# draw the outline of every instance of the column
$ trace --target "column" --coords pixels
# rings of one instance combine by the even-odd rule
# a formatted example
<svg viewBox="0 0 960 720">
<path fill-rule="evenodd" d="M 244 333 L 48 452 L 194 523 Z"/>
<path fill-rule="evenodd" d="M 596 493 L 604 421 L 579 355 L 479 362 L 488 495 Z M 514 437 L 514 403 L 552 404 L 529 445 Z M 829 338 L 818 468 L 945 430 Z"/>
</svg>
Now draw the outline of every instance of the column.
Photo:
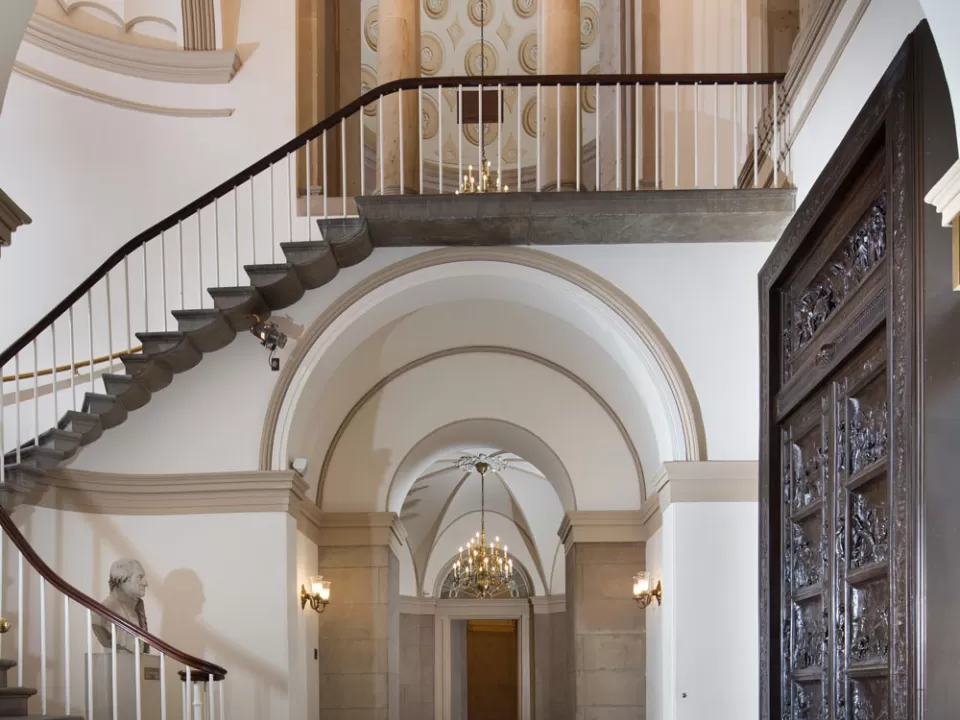
<svg viewBox="0 0 960 720">
<path fill-rule="evenodd" d="M 560 531 L 566 551 L 566 582 L 568 643 L 568 681 L 572 696 L 568 698 L 573 718 L 603 717 L 618 720 L 645 716 L 646 698 L 646 656 L 645 613 L 632 598 L 633 575 L 645 568 L 644 530 L 639 511 L 584 512 L 568 512 Z"/>
<path fill-rule="evenodd" d="M 559 134 L 558 129 L 558 91 L 555 85 L 542 87 L 540 168 L 541 190 L 556 189 L 558 177 L 558 146 L 560 155 L 559 176 L 561 189 L 576 189 L 576 127 L 579 99 L 574 86 L 564 87 L 559 90 Z M 580 0 L 542 0 L 540 8 L 540 36 L 538 40 L 538 67 L 540 74 L 580 75 Z"/>
<path fill-rule="evenodd" d="M 382 193 L 386 195 L 400 194 L 402 185 L 404 194 L 417 192 L 419 185 L 418 147 L 420 132 L 416 90 L 402 93 L 402 115 L 400 93 L 385 96 L 381 104 L 383 136 L 379 146 L 382 152 L 383 182 Z M 420 77 L 420 0 L 380 0 L 378 12 L 378 82 L 382 84 L 396 79 Z"/>
<path fill-rule="evenodd" d="M 333 513 L 323 515 L 318 534 L 318 572 L 331 581 L 331 602 L 320 617 L 319 644 L 320 686 L 320 720 L 335 720 L 348 716 L 353 720 L 397 720 L 400 711 L 399 694 L 399 564 L 397 556 L 402 550 L 404 533 L 395 513 Z"/>
<path fill-rule="evenodd" d="M 569 670 L 567 661 L 568 649 L 566 603 L 565 595 L 530 597 L 533 614 L 533 716 L 534 720 L 573 720 L 568 689 Z"/>
<path fill-rule="evenodd" d="M 659 577 L 663 586 L 663 604 L 647 608 L 648 658 L 647 717 L 708 717 L 712 720 L 735 720 L 756 715 L 759 658 L 758 609 L 757 462 L 724 462 L 667 462 L 652 483 L 659 490 L 646 503 L 647 563 L 654 584 Z"/>
</svg>

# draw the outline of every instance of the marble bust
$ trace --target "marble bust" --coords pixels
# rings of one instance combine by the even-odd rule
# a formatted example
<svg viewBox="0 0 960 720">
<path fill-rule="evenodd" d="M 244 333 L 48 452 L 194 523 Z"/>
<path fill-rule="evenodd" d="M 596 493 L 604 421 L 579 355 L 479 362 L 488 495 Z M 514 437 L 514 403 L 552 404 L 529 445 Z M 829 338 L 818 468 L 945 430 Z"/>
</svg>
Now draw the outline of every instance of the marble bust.
<svg viewBox="0 0 960 720">
<path fill-rule="evenodd" d="M 109 585 L 110 593 L 101 604 L 132 624 L 146 631 L 148 628 L 143 599 L 147 586 L 144 570 L 138 561 L 131 559 L 119 559 L 111 565 L 109 575 Z M 111 648 L 111 622 L 103 616 L 95 615 L 92 624 L 93 631 L 101 645 L 107 649 Z M 134 636 L 117 626 L 116 643 L 118 651 L 134 652 L 135 646 Z M 149 647 L 142 643 L 144 653 L 149 652 Z"/>
</svg>

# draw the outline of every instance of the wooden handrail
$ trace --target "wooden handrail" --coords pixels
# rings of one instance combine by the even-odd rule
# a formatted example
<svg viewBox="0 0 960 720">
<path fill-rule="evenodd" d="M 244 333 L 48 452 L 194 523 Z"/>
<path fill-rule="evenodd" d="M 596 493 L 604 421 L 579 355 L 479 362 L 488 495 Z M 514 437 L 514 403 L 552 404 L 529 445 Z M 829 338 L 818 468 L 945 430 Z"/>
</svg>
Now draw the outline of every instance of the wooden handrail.
<svg viewBox="0 0 960 720">
<path fill-rule="evenodd" d="M 419 88 L 521 86 L 606 86 L 735 85 L 766 84 L 783 82 L 784 73 L 753 73 L 749 74 L 642 74 L 520 75 L 476 77 L 472 76 L 409 78 L 392 81 L 372 89 L 192 202 L 139 234 L 119 248 L 57 305 L 0 354 L 0 367 L 5 365 L 80 299 L 126 257 L 150 240 L 169 230 L 300 148 L 343 120 L 386 95 L 405 90 L 414 90 Z"/>
<path fill-rule="evenodd" d="M 16 526 L 5 509 L 0 508 L 0 524 L 4 532 L 34 569 L 47 583 L 78 604 L 103 617 L 167 656 L 191 668 L 191 674 L 195 671 L 207 677 L 212 675 L 216 681 L 224 680 L 227 672 L 224 668 L 181 651 L 146 631 L 134 625 L 72 586 L 50 568 L 37 554 Z"/>
<path fill-rule="evenodd" d="M 18 375 L 2 376 L 2 382 L 12 382 L 32 378 L 35 373 L 37 377 L 42 377 L 53 374 L 55 370 L 57 373 L 70 371 L 98 364 L 130 354 L 136 353 L 142 351 L 142 346 L 136 346 L 126 350 L 121 350 L 114 353 L 97 357 L 92 360 L 85 360 L 75 363 L 58 366 L 55 368 L 45 368 L 36 372 L 32 371 L 25 372 Z"/>
</svg>

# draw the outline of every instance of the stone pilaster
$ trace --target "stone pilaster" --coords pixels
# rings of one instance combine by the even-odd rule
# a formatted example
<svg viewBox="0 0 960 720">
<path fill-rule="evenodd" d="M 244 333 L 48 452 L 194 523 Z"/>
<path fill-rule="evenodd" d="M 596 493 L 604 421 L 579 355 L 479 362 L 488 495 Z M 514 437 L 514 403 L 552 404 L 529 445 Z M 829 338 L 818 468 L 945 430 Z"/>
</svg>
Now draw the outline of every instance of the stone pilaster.
<svg viewBox="0 0 960 720">
<path fill-rule="evenodd" d="M 318 533 L 318 572 L 331 581 L 331 601 L 320 618 L 320 720 L 338 720 L 347 716 L 353 720 L 399 720 L 400 657 L 399 568 L 397 553 L 405 539 L 395 513 L 334 513 L 321 516 Z"/>
<path fill-rule="evenodd" d="M 635 573 L 645 568 L 644 531 L 639 512 L 572 512 L 566 516 L 560 530 L 566 551 L 566 582 L 568 645 L 568 681 L 573 694 L 568 703 L 577 719 L 601 717 L 616 720 L 644 717 L 646 705 L 646 657 L 645 614 L 632 599 L 632 578 Z"/>
<path fill-rule="evenodd" d="M 402 109 L 400 92 L 385 96 L 378 109 L 382 114 L 382 140 L 379 146 L 382 150 L 383 194 L 400 194 L 401 184 L 405 193 L 417 192 L 419 184 L 418 144 L 420 140 L 420 126 L 416 91 L 402 92 Z M 380 0 L 378 8 L 378 80 L 380 84 L 403 78 L 419 78 L 421 73 L 420 62 L 420 0 Z"/>
<path fill-rule="evenodd" d="M 433 599 L 415 598 L 403 598 L 401 602 L 400 625 L 400 720 L 415 720 L 434 718 L 435 650 L 435 620 Z"/>
<path fill-rule="evenodd" d="M 556 188 L 558 177 L 558 133 L 560 159 L 559 178 L 562 189 L 576 189 L 576 126 L 579 101 L 575 87 L 564 87 L 558 92 L 555 85 L 542 88 L 541 125 L 542 136 L 540 161 L 541 165 L 540 186 L 545 189 Z M 538 43 L 538 62 L 540 74 L 580 74 L 580 0 L 540 0 L 541 31 Z M 558 126 L 558 99 L 559 103 L 559 131 Z"/>
<path fill-rule="evenodd" d="M 531 598 L 533 613 L 533 710 L 533 720 L 573 720 L 574 716 L 568 695 L 569 682 L 567 622 L 565 595 L 535 597 Z"/>
</svg>

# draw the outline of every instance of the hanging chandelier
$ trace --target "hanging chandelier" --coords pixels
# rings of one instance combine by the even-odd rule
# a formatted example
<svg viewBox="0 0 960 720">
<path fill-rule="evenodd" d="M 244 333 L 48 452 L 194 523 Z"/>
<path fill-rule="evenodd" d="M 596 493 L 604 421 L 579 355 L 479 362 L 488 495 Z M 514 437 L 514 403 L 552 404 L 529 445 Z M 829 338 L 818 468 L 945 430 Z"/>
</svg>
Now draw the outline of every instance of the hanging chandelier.
<svg viewBox="0 0 960 720">
<path fill-rule="evenodd" d="M 478 87 L 478 142 L 480 146 L 480 165 L 477 169 L 478 175 L 474 178 L 473 165 L 468 165 L 468 173 L 464 175 L 460 187 L 455 194 L 481 194 L 491 192 L 508 192 L 508 185 L 501 185 L 500 177 L 494 177 L 490 162 L 485 159 L 485 139 L 482 106 L 483 85 L 482 80 L 485 76 L 486 59 L 485 52 L 485 38 L 484 34 L 485 20 L 484 16 L 486 1 L 479 2 L 480 10 L 480 69 L 481 83 Z"/>
<path fill-rule="evenodd" d="M 506 467 L 506 462 L 498 457 L 491 457 L 481 454 L 476 456 L 460 458 L 457 465 L 461 470 L 475 470 L 481 475 L 481 528 L 468 542 L 466 547 L 460 547 L 458 557 L 453 563 L 452 572 L 455 591 L 462 592 L 469 589 L 477 598 L 488 598 L 509 590 L 513 584 L 513 563 L 508 554 L 506 544 L 501 550 L 499 537 L 488 543 L 485 531 L 485 474 L 492 466 L 495 471 L 499 471 Z"/>
</svg>

